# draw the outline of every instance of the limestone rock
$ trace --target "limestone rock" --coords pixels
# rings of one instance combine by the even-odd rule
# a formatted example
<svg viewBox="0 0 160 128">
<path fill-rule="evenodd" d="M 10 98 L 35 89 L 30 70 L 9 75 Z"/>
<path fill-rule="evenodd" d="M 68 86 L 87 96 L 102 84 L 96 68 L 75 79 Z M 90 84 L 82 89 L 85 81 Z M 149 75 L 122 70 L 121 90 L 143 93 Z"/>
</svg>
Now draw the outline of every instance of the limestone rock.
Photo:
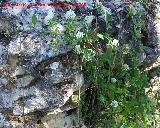
<svg viewBox="0 0 160 128">
<path fill-rule="evenodd" d="M 6 64 L 7 60 L 7 51 L 6 47 L 0 44 L 0 64 Z"/>
<path fill-rule="evenodd" d="M 6 46 L 8 55 L 9 55 L 8 60 L 8 64 L 0 66 L 0 81 L 1 85 L 0 90 L 0 99 L 1 109 L 3 113 L 5 113 L 6 118 L 18 117 L 20 121 L 17 125 L 22 126 L 23 120 L 19 118 L 24 115 L 31 118 L 35 119 L 27 125 L 31 127 L 35 122 L 40 120 L 36 118 L 34 112 L 41 111 L 45 113 L 56 110 L 58 108 L 62 107 L 68 101 L 72 94 L 80 88 L 83 84 L 83 80 L 81 73 L 77 69 L 73 68 L 76 61 L 76 56 L 67 45 L 65 45 L 57 49 L 53 49 L 47 42 L 44 37 L 43 40 L 38 33 L 29 33 L 21 33 Z M 11 119 L 13 121 L 7 120 L 13 124 L 17 120 Z M 5 53 L 2 49 L 3 55 Z M 5 112 L 6 111 L 10 111 L 10 113 Z M 68 58 L 67 60 L 64 58 Z"/>
</svg>

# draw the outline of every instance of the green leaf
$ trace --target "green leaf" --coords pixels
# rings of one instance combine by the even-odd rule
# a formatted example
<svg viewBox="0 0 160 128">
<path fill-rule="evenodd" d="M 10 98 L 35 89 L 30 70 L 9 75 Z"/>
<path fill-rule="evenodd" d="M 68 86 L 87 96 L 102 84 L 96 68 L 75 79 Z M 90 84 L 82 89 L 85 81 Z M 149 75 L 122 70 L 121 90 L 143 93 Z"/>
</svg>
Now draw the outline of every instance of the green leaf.
<svg viewBox="0 0 160 128">
<path fill-rule="evenodd" d="M 104 38 L 102 34 L 97 33 L 97 35 L 99 38 L 104 40 Z"/>
<path fill-rule="evenodd" d="M 91 49 L 84 49 L 83 52 L 83 57 L 87 60 L 89 61 L 90 60 L 95 56 L 95 51 L 94 51 Z"/>
<path fill-rule="evenodd" d="M 32 24 L 35 26 L 37 22 L 37 17 L 34 13 L 32 17 Z"/>
</svg>

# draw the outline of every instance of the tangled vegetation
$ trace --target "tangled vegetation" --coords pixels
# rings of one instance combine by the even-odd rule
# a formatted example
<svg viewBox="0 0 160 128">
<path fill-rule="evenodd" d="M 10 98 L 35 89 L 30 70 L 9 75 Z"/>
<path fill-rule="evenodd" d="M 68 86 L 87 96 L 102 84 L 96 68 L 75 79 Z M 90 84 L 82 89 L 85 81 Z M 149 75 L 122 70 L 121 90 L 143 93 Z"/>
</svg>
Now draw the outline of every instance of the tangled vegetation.
<svg viewBox="0 0 160 128">
<path fill-rule="evenodd" d="M 122 41 L 119 35 L 117 39 L 111 38 L 113 37 L 106 32 L 103 33 L 98 31 L 97 21 L 98 17 L 95 18 L 94 28 L 89 29 L 85 21 L 76 22 L 81 20 L 77 18 L 72 11 L 69 18 L 68 15 L 68 20 L 64 24 L 64 30 L 59 23 L 59 19 L 55 18 L 49 20 L 49 29 L 44 31 L 48 34 L 56 37 L 51 44 L 54 47 L 59 47 L 64 41 L 68 43 L 79 56 L 80 62 L 79 68 L 81 68 L 86 76 L 86 84 L 90 86 L 86 91 L 86 95 L 81 96 L 80 105 L 80 113 L 81 117 L 90 127 L 115 128 L 147 128 L 152 126 L 156 128 L 156 121 L 153 113 L 156 111 L 156 107 L 157 103 L 146 94 L 149 92 L 148 88 L 150 87 L 149 80 L 147 75 L 147 71 L 143 71 L 139 63 L 139 57 L 140 51 L 143 46 L 141 40 L 143 36 L 141 29 L 144 24 L 143 13 L 137 13 L 132 3 L 127 9 L 126 13 L 132 24 L 129 32 L 131 36 L 130 41 L 132 44 L 132 49 L 126 44 Z M 105 18 L 106 26 L 109 21 L 111 17 L 107 11 L 103 9 L 103 5 L 100 3 L 95 6 L 97 12 L 102 12 L 105 14 Z M 32 25 L 34 26 L 36 23 L 36 16 L 34 15 L 32 19 Z M 146 1 L 142 0 L 137 1 L 144 5 Z"/>
</svg>

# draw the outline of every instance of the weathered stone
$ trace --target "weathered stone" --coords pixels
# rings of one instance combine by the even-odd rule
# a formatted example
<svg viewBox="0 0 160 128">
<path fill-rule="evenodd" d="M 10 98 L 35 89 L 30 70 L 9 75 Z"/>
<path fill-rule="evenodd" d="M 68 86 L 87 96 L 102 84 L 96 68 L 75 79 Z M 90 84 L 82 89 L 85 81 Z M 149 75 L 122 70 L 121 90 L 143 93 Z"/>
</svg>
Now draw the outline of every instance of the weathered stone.
<svg viewBox="0 0 160 128">
<path fill-rule="evenodd" d="M 144 50 L 144 51 L 146 55 L 146 59 L 143 61 L 147 64 L 150 64 L 156 61 L 158 61 L 158 59 L 160 55 L 160 51 L 157 50 L 159 49 L 154 49 L 149 47 L 145 47 Z"/>
<path fill-rule="evenodd" d="M 149 39 L 148 44 L 148 45 L 152 47 L 160 47 L 160 35 L 159 37 L 160 33 L 160 28 L 159 30 L 160 22 L 159 20 L 160 16 L 160 9 L 159 7 L 160 1 L 158 0 L 154 1 L 153 2 L 151 5 L 152 9 L 152 13 L 150 14 L 145 14 L 147 15 L 148 25 L 147 23 L 148 33 L 148 41 Z"/>
<path fill-rule="evenodd" d="M 6 13 L 4 14 L 0 12 L 0 33 L 5 33 L 6 32 L 10 34 L 10 33 L 14 33 L 16 31 L 15 22 L 15 17 L 10 15 L 9 14 L 11 13 Z"/>
<path fill-rule="evenodd" d="M 41 110 L 46 112 L 53 111 L 61 107 L 68 101 L 72 94 L 80 88 L 83 84 L 83 77 L 77 69 L 73 68 L 76 58 L 76 57 L 69 47 L 65 46 L 61 47 L 58 49 L 53 49 L 47 42 L 47 40 L 41 38 L 39 34 L 33 33 L 20 33 L 19 35 L 6 46 L 8 50 L 8 64 L 1 66 L 0 71 L 1 72 L 0 79 L 1 85 L 0 94 L 1 100 L 0 98 L 1 109 L 11 111 L 12 114 L 7 114 L 9 118 L 16 116 L 22 117 L 20 116 L 25 115 L 29 116 L 32 113 L 34 113 Z M 29 124 L 25 127 L 30 127 L 33 123 Z M 14 124 L 13 122 L 16 122 L 16 120 L 11 122 Z M 65 58 L 69 56 L 67 60 Z M 23 123 L 21 121 L 21 126 Z"/>
<path fill-rule="evenodd" d="M 6 64 L 7 60 L 7 51 L 6 47 L 0 44 L 0 64 Z"/>
<path fill-rule="evenodd" d="M 63 128 L 72 128 L 70 127 L 76 128 L 80 127 L 81 128 L 86 128 L 88 127 L 84 126 L 85 125 L 81 123 L 80 125 L 76 116 L 72 114 L 73 115 L 68 115 L 65 113 L 59 113 L 56 115 L 52 114 L 45 116 L 42 120 L 44 123 L 46 127 L 47 128 L 52 128 L 50 127 L 54 128 L 58 128 L 57 127 L 61 128 L 65 127 Z"/>
</svg>

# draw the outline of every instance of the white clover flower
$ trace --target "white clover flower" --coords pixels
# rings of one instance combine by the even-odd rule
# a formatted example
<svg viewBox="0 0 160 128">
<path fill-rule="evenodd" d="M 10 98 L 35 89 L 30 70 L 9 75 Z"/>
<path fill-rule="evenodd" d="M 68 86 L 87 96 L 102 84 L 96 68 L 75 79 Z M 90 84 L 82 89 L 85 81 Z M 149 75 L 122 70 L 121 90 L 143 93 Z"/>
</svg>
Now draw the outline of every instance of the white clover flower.
<svg viewBox="0 0 160 128">
<path fill-rule="evenodd" d="M 159 90 L 159 86 L 153 86 L 152 89 L 153 92 L 155 92 Z"/>
<path fill-rule="evenodd" d="M 115 108 L 118 107 L 118 103 L 115 99 L 113 102 L 112 100 L 111 106 Z"/>
<path fill-rule="evenodd" d="M 111 44 L 117 47 L 118 45 L 119 47 L 119 41 L 116 39 L 114 39 Z"/>
<path fill-rule="evenodd" d="M 131 87 L 131 85 L 129 81 L 128 81 L 126 82 L 125 83 L 126 88 L 127 87 Z"/>
<path fill-rule="evenodd" d="M 111 78 L 111 82 L 114 83 L 118 82 L 117 81 L 115 78 Z"/>
<path fill-rule="evenodd" d="M 84 34 L 83 32 L 78 31 L 76 35 L 76 37 L 77 39 L 82 38 L 83 38 Z"/>
<path fill-rule="evenodd" d="M 66 12 L 65 17 L 67 19 L 73 19 L 77 16 L 76 15 L 74 11 L 70 9 L 70 10 Z"/>
<path fill-rule="evenodd" d="M 59 31 L 61 32 L 65 29 L 64 28 L 61 24 L 57 24 L 56 26 Z"/>
<path fill-rule="evenodd" d="M 52 31 L 57 32 L 57 31 L 61 33 L 62 32 L 64 31 L 64 27 L 59 23 L 60 24 L 53 25 L 51 28 Z"/>
<path fill-rule="evenodd" d="M 126 69 L 126 71 L 130 69 L 128 65 L 129 64 L 124 64 L 123 67 L 125 71 Z"/>
</svg>

